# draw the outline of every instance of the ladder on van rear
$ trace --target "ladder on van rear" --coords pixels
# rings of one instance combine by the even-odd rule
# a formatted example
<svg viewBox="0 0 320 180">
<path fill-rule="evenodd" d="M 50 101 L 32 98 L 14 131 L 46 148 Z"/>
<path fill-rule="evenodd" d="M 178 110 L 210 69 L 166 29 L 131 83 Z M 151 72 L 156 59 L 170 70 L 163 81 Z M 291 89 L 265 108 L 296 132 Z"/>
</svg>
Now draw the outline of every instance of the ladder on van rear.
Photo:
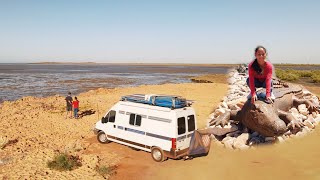
<svg viewBox="0 0 320 180">
<path fill-rule="evenodd" d="M 180 96 L 172 95 L 151 94 L 133 94 L 131 95 L 122 96 L 120 100 L 123 101 L 128 101 L 132 102 L 139 103 L 147 104 L 156 106 L 172 108 L 173 109 L 186 107 L 191 105 L 192 103 L 193 102 L 185 99 Z"/>
</svg>

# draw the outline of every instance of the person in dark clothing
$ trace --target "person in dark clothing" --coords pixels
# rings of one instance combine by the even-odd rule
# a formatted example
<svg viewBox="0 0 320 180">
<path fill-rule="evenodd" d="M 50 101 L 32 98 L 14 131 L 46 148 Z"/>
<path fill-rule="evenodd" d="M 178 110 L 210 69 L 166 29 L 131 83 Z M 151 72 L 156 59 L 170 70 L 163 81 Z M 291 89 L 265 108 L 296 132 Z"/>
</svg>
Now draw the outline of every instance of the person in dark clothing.
<svg viewBox="0 0 320 180">
<path fill-rule="evenodd" d="M 66 111 L 67 109 L 66 116 L 66 120 L 67 118 L 69 113 L 69 118 L 72 118 L 72 103 L 73 99 L 71 95 L 71 92 L 69 92 L 67 97 L 65 98 L 66 102 Z"/>
</svg>

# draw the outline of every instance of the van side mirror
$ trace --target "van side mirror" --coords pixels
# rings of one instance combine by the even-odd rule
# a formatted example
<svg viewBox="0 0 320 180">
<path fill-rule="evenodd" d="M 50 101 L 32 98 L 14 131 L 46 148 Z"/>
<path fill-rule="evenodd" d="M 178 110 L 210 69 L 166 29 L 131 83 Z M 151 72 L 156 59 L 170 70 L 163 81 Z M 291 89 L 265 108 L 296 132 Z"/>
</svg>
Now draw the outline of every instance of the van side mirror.
<svg viewBox="0 0 320 180">
<path fill-rule="evenodd" d="M 103 123 L 107 123 L 107 118 L 106 117 L 102 117 L 101 122 Z"/>
</svg>

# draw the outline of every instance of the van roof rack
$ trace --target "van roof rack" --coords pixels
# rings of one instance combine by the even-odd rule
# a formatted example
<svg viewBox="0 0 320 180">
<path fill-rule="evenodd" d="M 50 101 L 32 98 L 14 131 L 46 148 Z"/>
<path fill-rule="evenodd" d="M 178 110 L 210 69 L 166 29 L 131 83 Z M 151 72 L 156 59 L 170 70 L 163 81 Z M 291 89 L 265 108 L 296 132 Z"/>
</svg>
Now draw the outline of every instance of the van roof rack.
<svg viewBox="0 0 320 180">
<path fill-rule="evenodd" d="M 173 109 L 187 107 L 185 106 L 190 106 L 192 103 L 192 101 L 188 101 L 184 98 L 180 96 L 173 95 L 155 94 L 131 94 L 133 95 L 128 95 L 122 96 L 120 100 L 123 101 L 127 101 L 132 102 L 145 104 L 163 107 L 168 107 Z"/>
</svg>

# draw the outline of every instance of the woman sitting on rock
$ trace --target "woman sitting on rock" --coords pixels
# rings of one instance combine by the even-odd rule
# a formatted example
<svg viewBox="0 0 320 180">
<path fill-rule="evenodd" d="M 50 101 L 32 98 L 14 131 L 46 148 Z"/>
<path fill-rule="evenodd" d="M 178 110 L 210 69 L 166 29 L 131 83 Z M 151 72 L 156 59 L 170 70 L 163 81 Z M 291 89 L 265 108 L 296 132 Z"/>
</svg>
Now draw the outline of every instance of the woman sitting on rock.
<svg viewBox="0 0 320 180">
<path fill-rule="evenodd" d="M 266 94 L 265 99 L 266 97 L 266 102 L 271 103 L 273 102 L 274 98 L 274 96 L 272 92 L 272 75 L 273 67 L 271 63 L 272 62 L 267 61 L 266 56 L 267 58 L 267 50 L 262 46 L 258 46 L 255 50 L 255 56 L 256 58 L 248 65 L 249 76 L 247 80 L 247 83 L 250 88 L 251 91 L 247 99 L 251 99 L 251 103 L 253 103 L 254 104 L 257 99 L 256 88 L 261 87 L 265 88 L 266 90 Z"/>
</svg>

